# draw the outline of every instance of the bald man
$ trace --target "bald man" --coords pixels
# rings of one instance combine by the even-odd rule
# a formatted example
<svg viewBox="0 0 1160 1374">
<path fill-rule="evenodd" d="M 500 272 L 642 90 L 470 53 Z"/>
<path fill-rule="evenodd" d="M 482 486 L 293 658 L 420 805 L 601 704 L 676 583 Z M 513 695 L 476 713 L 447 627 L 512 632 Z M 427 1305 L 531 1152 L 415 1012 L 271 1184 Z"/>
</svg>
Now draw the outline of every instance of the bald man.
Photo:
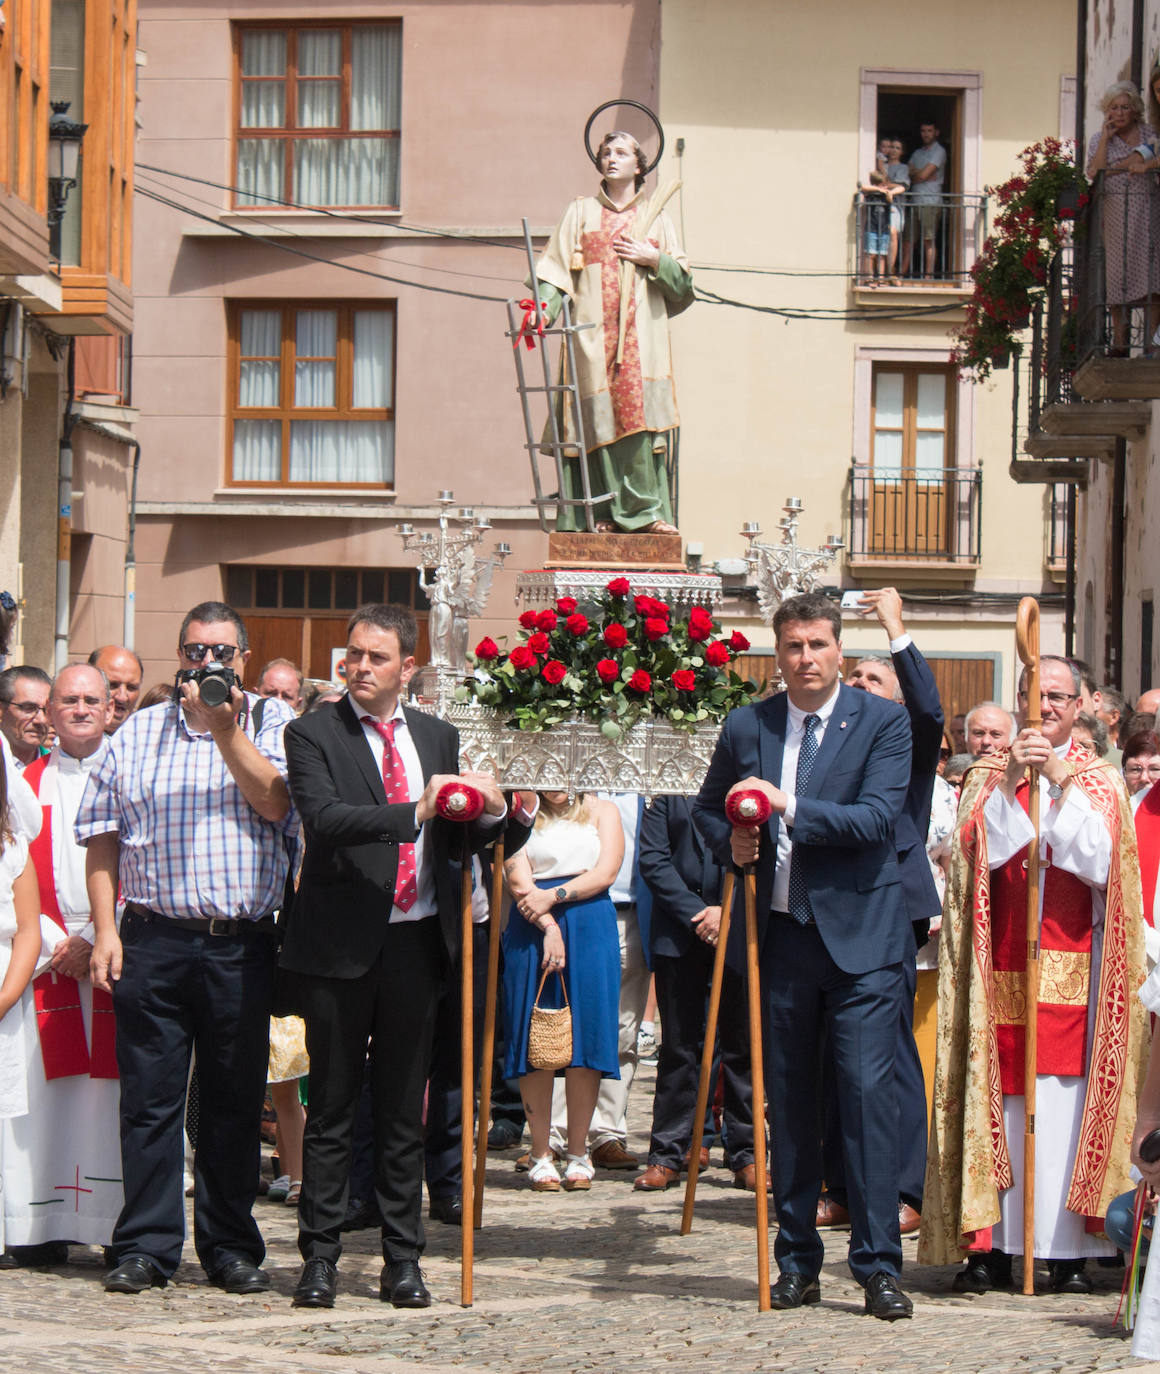
<svg viewBox="0 0 1160 1374">
<path fill-rule="evenodd" d="M 1138 699 L 1135 706 L 1135 712 L 1156 714 L 1160 709 L 1160 686 L 1146 690 Z"/>
<path fill-rule="evenodd" d="M 1001 751 L 1009 746 L 1014 738 L 1016 729 L 1014 717 L 997 702 L 989 701 L 974 706 L 966 715 L 966 740 L 968 752 L 977 758 Z"/>
<path fill-rule="evenodd" d="M 87 663 L 103 672 L 108 685 L 112 709 L 104 732 L 110 736 L 124 723 L 136 708 L 140 696 L 143 677 L 142 661 L 134 651 L 122 645 L 108 645 L 93 651 Z"/>
</svg>

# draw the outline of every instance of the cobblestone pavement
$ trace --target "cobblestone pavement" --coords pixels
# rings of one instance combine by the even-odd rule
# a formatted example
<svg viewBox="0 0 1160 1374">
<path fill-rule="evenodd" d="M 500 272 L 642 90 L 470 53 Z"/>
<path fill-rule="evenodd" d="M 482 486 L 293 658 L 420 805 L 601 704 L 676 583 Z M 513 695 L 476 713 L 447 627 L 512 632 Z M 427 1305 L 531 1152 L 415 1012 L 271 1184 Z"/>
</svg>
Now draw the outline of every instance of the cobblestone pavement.
<svg viewBox="0 0 1160 1374">
<path fill-rule="evenodd" d="M 104 1295 L 100 1251 L 76 1246 L 67 1269 L 0 1272 L 0 1369 L 33 1374 L 127 1374 L 171 1368 L 185 1374 L 279 1371 L 419 1372 L 492 1371 L 514 1374 L 689 1370 L 710 1359 L 737 1374 L 771 1371 L 956 1371 L 961 1374 L 1160 1370 L 1131 1359 L 1127 1339 L 1112 1323 L 1122 1271 L 1092 1268 L 1097 1287 L 1091 1297 L 952 1294 L 950 1271 L 904 1266 L 904 1284 L 915 1300 L 914 1320 L 887 1325 L 863 1316 L 861 1291 L 845 1270 L 846 1231 L 827 1235 L 822 1304 L 793 1313 L 758 1313 L 752 1195 L 735 1191 L 714 1150 L 714 1165 L 700 1180 L 693 1233 L 678 1235 L 683 1188 L 648 1196 L 632 1192 L 632 1173 L 600 1171 L 591 1193 L 531 1194 L 513 1167 L 515 1151 L 489 1157 L 484 1229 L 476 1235 L 475 1306 L 459 1307 L 458 1231 L 430 1223 L 424 1267 L 435 1304 L 427 1311 L 397 1311 L 377 1300 L 380 1261 L 373 1232 L 352 1235 L 341 1263 L 339 1303 L 333 1312 L 295 1313 L 288 1301 L 299 1271 L 293 1209 L 259 1200 L 256 1210 L 268 1245 L 273 1291 L 260 1297 L 234 1297 L 209 1287 L 197 1263 L 184 1263 L 170 1286 L 135 1297 Z M 645 1150 L 654 1070 L 642 1068 L 634 1093 L 629 1146 Z"/>
</svg>

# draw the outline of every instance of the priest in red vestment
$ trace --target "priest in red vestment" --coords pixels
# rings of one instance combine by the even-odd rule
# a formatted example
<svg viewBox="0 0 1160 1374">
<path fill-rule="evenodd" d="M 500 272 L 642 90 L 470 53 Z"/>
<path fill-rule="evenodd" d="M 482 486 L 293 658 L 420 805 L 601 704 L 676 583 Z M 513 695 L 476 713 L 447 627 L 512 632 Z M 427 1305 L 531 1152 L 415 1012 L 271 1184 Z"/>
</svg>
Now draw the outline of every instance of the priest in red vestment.
<svg viewBox="0 0 1160 1374">
<path fill-rule="evenodd" d="M 1039 770 L 1040 860 L 1040 968 L 1036 1086 L 1035 1257 L 1048 1260 L 1054 1292 L 1090 1292 L 1085 1259 L 1115 1253 L 1101 1231 L 1108 1203 L 1131 1185 L 1128 1169 L 1145 1030 L 1145 1015 L 1136 995 L 1144 979 L 1140 884 L 1133 825 L 1124 782 L 1116 769 L 1070 738 L 1081 692 L 1078 674 L 1065 659 L 1044 655 L 1041 669 L 1042 727 L 1026 727 L 1027 701 L 1021 684 L 1019 734 L 1010 749 L 978 760 L 966 776 L 957 820 L 940 949 L 938 1055 L 919 1262 L 946 1263 L 968 1256 L 954 1283 L 957 1291 L 980 1292 L 1013 1284 L 1011 1257 L 1023 1253 L 1024 1030 L 1028 848 L 1033 838 L 1027 768 Z"/>
</svg>

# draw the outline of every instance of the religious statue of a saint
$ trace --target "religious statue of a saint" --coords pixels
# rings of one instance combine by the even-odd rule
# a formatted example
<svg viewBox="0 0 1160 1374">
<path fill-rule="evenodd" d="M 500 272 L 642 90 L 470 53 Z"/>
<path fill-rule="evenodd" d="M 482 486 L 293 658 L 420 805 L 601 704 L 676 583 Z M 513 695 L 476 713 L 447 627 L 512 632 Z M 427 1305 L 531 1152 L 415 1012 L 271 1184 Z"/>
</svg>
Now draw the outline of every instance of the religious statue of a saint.
<svg viewBox="0 0 1160 1374">
<path fill-rule="evenodd" d="M 541 296 L 553 321 L 565 294 L 570 298 L 574 325 L 592 321 L 598 327 L 576 332 L 574 342 L 591 492 L 611 494 L 611 499 L 594 510 L 598 530 L 676 534 L 666 466 L 669 432 L 678 430 L 668 319 L 693 303 L 693 280 L 673 223 L 661 207 L 664 198 L 643 193 L 647 160 L 635 137 L 617 130 L 604 136 L 595 159 L 602 178 L 598 195 L 577 198 L 566 210 L 536 267 Z M 563 440 L 572 446 L 564 460 L 564 497 L 582 495 L 577 438 L 569 406 L 562 404 L 559 419 Z M 582 507 L 560 506 L 556 528 L 574 532 L 585 529 Z"/>
</svg>

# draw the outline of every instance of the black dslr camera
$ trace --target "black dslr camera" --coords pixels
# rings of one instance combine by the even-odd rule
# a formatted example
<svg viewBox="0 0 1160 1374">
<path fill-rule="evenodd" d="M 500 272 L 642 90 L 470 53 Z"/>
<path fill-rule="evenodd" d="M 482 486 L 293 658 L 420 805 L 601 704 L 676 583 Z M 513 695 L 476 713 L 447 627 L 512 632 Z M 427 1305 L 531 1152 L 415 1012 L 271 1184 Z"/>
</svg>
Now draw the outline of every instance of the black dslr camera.
<svg viewBox="0 0 1160 1374">
<path fill-rule="evenodd" d="M 240 677 L 229 667 L 211 660 L 211 661 L 197 668 L 178 670 L 175 681 L 175 691 L 179 696 L 181 683 L 190 682 L 198 683 L 201 699 L 207 706 L 217 707 L 229 700 L 232 688 L 236 686 L 240 689 L 242 685 Z"/>
</svg>

